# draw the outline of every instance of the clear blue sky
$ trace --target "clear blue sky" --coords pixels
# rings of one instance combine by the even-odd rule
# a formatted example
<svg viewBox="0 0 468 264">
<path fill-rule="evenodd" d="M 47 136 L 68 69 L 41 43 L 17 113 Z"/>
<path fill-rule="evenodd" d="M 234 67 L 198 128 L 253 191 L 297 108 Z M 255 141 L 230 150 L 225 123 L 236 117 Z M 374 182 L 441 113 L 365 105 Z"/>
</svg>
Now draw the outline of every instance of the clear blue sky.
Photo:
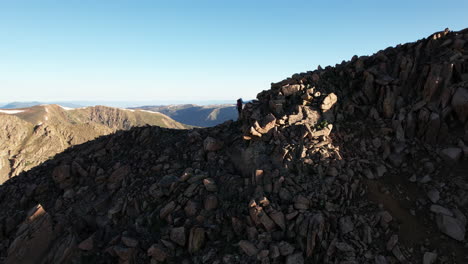
<svg viewBox="0 0 468 264">
<path fill-rule="evenodd" d="M 296 73 L 316 69 L 318 65 L 334 65 L 355 55 L 368 55 L 386 47 L 417 40 L 446 27 L 456 31 L 468 26 L 468 1 L 313 1 L 262 1 L 258 0 L 214 1 L 197 0 L 187 1 L 126 1 L 44 0 L 38 1 L 0 0 L 0 101 L 109 100 L 129 101 L 168 100 L 231 100 L 239 97 L 254 98 L 259 91 L 269 88 L 271 82 L 279 81 Z"/>
</svg>

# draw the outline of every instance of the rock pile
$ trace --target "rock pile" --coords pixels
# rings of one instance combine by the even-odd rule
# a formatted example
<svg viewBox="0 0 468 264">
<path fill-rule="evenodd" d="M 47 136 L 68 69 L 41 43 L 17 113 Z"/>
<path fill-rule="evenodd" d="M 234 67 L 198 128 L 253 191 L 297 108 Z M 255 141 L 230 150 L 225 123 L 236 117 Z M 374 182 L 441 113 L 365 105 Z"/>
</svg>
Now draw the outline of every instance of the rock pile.
<svg viewBox="0 0 468 264">
<path fill-rule="evenodd" d="M 36 168 L 10 180 L 0 187 L 0 203 L 3 209 L 0 219 L 0 259 L 6 263 L 30 263 L 40 258 L 39 263 L 240 263 L 437 263 L 466 263 L 466 216 L 468 212 L 468 110 L 468 49 L 468 30 L 456 32 L 444 31 L 420 41 L 386 49 L 368 57 L 356 57 L 339 65 L 295 75 L 258 94 L 257 100 L 245 106 L 241 120 L 206 129 L 174 130 L 155 127 L 136 128 L 74 147 Z"/>
</svg>

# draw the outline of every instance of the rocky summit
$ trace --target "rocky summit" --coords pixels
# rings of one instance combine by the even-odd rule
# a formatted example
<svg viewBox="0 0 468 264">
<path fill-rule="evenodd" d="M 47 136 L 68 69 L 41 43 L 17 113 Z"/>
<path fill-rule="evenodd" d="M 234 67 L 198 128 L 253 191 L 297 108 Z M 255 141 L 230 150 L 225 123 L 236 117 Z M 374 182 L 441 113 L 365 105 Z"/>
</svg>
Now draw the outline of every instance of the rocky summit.
<svg viewBox="0 0 468 264">
<path fill-rule="evenodd" d="M 445 30 L 418 41 L 382 50 L 371 56 L 355 57 L 338 65 L 300 74 L 271 85 L 271 89 L 259 93 L 256 100 L 245 105 L 240 120 L 227 122 L 212 128 L 179 130 L 148 126 L 115 133 L 71 148 L 35 168 L 9 180 L 0 187 L 0 261 L 7 263 L 283 263 L 291 264 L 312 263 L 376 263 L 467 263 L 468 169 L 468 29 L 456 32 Z"/>
</svg>

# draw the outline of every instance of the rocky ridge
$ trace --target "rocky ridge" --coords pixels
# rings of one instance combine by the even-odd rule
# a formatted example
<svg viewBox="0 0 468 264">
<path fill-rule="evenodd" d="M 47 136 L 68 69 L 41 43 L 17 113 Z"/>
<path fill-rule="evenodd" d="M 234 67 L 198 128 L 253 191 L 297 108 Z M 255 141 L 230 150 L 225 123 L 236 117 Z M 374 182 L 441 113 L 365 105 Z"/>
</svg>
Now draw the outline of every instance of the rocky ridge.
<svg viewBox="0 0 468 264">
<path fill-rule="evenodd" d="M 295 75 L 258 94 L 258 100 L 245 105 L 241 120 L 205 129 L 173 130 L 156 127 L 133 128 L 74 147 L 36 168 L 10 180 L 0 187 L 0 203 L 3 209 L 0 219 L 0 258 L 6 263 L 204 263 L 452 263 L 466 263 L 466 216 L 468 212 L 468 177 L 467 173 L 468 115 L 468 28 L 458 32 L 442 31 L 422 40 L 383 50 L 371 56 L 359 57 L 332 67 Z"/>
</svg>

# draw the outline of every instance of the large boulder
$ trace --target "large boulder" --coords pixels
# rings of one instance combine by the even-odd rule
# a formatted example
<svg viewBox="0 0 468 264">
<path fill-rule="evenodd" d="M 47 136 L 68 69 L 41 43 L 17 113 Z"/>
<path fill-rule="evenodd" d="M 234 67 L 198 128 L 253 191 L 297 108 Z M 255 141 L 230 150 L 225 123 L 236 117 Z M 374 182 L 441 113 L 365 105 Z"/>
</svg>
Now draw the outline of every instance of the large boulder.
<svg viewBox="0 0 468 264">
<path fill-rule="evenodd" d="M 453 96 L 451 104 L 459 120 L 463 123 L 468 119 L 468 89 L 464 87 L 459 87 Z"/>
</svg>

